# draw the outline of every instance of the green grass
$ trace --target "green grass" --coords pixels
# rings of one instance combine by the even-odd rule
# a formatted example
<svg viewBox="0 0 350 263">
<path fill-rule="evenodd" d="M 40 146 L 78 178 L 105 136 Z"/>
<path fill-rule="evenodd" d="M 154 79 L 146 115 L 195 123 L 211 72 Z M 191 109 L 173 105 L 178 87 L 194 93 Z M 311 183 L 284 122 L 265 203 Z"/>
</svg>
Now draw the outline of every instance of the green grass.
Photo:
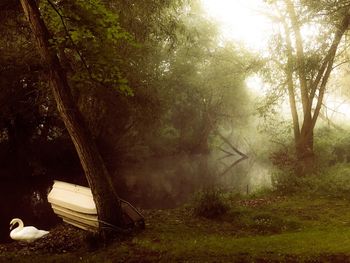
<svg viewBox="0 0 350 263">
<path fill-rule="evenodd" d="M 60 254 L 43 255 L 32 252 L 27 255 L 18 255 L 3 252 L 0 256 L 0 261 L 6 262 L 76 262 L 238 262 L 304 261 L 319 262 L 343 262 L 350 261 L 350 206 L 348 200 L 303 196 L 277 198 L 271 195 L 251 200 L 229 200 L 230 210 L 224 215 L 216 219 L 209 219 L 192 216 L 190 207 L 168 210 L 146 211 L 147 226 L 145 230 L 120 242 L 115 242 L 108 246 L 92 252 L 82 250 Z M 254 206 L 255 202 L 260 203 Z"/>
<path fill-rule="evenodd" d="M 179 236 L 175 238 L 182 238 L 181 243 L 179 240 L 174 242 L 174 236 L 166 238 L 156 243 L 146 239 L 137 241 L 136 244 L 141 247 L 148 250 L 156 251 L 160 254 L 165 254 L 170 258 L 180 260 L 185 260 L 191 258 L 201 261 L 210 258 L 220 260 L 221 256 L 234 258 L 245 254 L 252 258 L 263 258 L 270 254 L 275 258 L 281 257 L 282 258 L 288 255 L 292 255 L 303 258 L 314 258 L 318 257 L 323 253 L 333 253 L 337 254 L 350 252 L 350 229 L 346 228 L 330 228 L 322 230 L 313 230 L 296 233 L 287 233 L 276 235 L 247 237 L 239 238 L 217 235 Z"/>
</svg>

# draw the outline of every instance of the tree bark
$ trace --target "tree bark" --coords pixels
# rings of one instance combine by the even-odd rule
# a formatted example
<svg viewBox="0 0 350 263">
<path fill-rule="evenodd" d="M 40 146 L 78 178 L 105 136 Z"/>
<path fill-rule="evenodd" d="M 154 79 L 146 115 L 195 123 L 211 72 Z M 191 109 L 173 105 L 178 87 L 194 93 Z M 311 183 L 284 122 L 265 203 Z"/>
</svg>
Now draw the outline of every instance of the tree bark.
<svg viewBox="0 0 350 263">
<path fill-rule="evenodd" d="M 309 174 L 313 172 L 315 168 L 315 157 L 313 143 L 314 145 L 313 138 L 313 128 L 306 133 L 301 133 L 299 137 L 295 140 L 296 148 L 296 153 L 297 161 L 298 161 L 295 168 L 296 168 L 297 175 L 302 176 L 304 176 Z"/>
<path fill-rule="evenodd" d="M 115 192 L 112 180 L 105 166 L 101 156 L 95 144 L 82 116 L 74 102 L 66 75 L 61 65 L 57 55 L 49 41 L 50 35 L 46 26 L 41 16 L 35 0 L 20 0 L 23 9 L 27 19 L 34 34 L 36 43 L 43 62 L 48 68 L 50 85 L 56 102 L 58 111 L 64 122 L 74 144 L 94 198 L 100 222 L 100 231 L 105 237 L 108 232 L 106 225 L 123 226 L 122 213 L 120 202 L 117 193 Z"/>
</svg>

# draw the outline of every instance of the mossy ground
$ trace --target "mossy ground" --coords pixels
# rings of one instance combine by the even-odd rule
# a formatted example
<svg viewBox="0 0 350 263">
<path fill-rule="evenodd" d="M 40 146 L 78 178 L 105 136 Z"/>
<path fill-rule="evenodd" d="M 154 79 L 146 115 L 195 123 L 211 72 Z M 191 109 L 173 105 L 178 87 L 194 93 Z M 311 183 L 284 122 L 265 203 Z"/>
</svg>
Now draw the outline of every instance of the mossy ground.
<svg viewBox="0 0 350 263">
<path fill-rule="evenodd" d="M 238 198 L 227 198 L 230 208 L 228 213 L 216 219 L 207 219 L 193 216 L 190 206 L 169 210 L 159 210 L 145 211 L 146 222 L 146 229 L 133 235 L 114 242 L 107 246 L 95 247 L 91 239 L 84 237 L 79 239 L 82 244 L 66 250 L 27 249 L 26 245 L 13 249 L 1 249 L 0 262 L 350 262 L 350 201 L 319 196 L 294 196 L 282 197 L 267 193 L 264 197 Z M 72 231 L 71 235 L 81 234 L 81 231 Z"/>
</svg>

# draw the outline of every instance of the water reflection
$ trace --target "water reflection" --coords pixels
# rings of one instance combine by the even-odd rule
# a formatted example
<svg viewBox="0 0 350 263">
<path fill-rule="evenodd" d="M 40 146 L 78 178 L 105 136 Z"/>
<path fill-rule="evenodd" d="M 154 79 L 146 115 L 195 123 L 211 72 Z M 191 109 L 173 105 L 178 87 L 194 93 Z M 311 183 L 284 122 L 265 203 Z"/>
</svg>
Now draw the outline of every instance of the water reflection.
<svg viewBox="0 0 350 263">
<path fill-rule="evenodd" d="M 143 208 L 153 208 L 157 209 L 166 208 L 172 208 L 182 204 L 198 190 L 211 182 L 212 177 L 208 165 L 207 156 L 203 155 L 180 155 L 168 157 L 148 159 L 142 163 L 136 164 L 132 167 L 127 168 L 122 172 L 125 185 L 122 189 L 118 189 L 122 196 L 136 205 Z"/>
<path fill-rule="evenodd" d="M 221 161 L 219 162 L 217 156 L 211 155 L 183 155 L 150 159 L 138 164 L 134 164 L 133 167 L 128 167 L 122 172 L 125 183 L 125 185 L 118 190 L 124 198 L 136 205 L 143 208 L 174 208 L 186 202 L 192 197 L 194 193 L 204 188 L 214 186 L 231 192 L 244 193 L 242 194 L 250 193 L 262 187 L 271 187 L 271 179 L 268 166 L 254 161 L 253 158 L 243 161 L 223 175 L 221 172 L 231 166 L 232 160 L 225 164 Z"/>
</svg>

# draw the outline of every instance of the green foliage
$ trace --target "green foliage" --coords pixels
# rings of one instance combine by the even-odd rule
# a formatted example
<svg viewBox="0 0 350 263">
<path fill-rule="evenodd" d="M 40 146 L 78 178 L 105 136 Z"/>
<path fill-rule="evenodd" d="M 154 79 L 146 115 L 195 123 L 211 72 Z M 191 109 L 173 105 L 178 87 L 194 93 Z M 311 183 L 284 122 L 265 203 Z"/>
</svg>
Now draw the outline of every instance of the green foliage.
<svg viewBox="0 0 350 263">
<path fill-rule="evenodd" d="M 249 98 L 245 88 L 244 80 L 251 71 L 250 67 L 252 60 L 246 52 L 233 44 L 229 43 L 222 47 L 215 47 L 216 36 L 215 32 L 206 32 L 208 27 L 204 27 L 201 33 L 197 33 L 198 40 L 190 46 L 179 46 L 175 54 L 170 58 L 169 65 L 169 69 L 163 81 L 166 85 L 169 95 L 167 108 L 168 114 L 164 116 L 171 122 L 174 128 L 178 130 L 180 135 L 179 142 L 180 149 L 187 152 L 204 152 L 208 151 L 210 134 L 211 136 L 223 122 L 238 123 L 246 117 L 250 112 L 247 106 Z M 202 28 L 206 25 L 203 21 Z M 209 39 L 210 34 L 214 35 Z"/>
<path fill-rule="evenodd" d="M 295 154 L 295 150 L 294 150 L 290 140 L 289 142 L 287 138 L 283 138 L 281 135 L 280 139 L 286 144 L 284 144 L 278 141 L 273 141 L 275 142 L 283 144 L 281 145 L 279 144 L 271 146 L 270 147 L 269 159 L 276 169 L 283 171 L 294 171 L 295 167 L 296 167 L 297 161 Z"/>
<path fill-rule="evenodd" d="M 331 196 L 331 197 L 349 199 L 350 197 L 350 166 L 347 164 L 340 164 L 333 166 L 328 169 L 315 180 L 316 182 L 315 190 L 314 191 L 324 195 Z"/>
<path fill-rule="evenodd" d="M 271 178 L 272 184 L 273 189 L 282 194 L 293 194 L 299 192 L 303 186 L 305 186 L 302 181 L 303 179 L 298 177 L 293 170 L 282 170 L 276 169 L 276 170 L 272 172 Z"/>
<path fill-rule="evenodd" d="M 295 169 L 298 163 L 291 145 L 274 150 L 270 155 L 270 159 L 275 166 L 275 168 L 272 173 L 272 184 L 274 189 L 283 194 L 294 194 L 298 192 L 303 192 L 313 194 L 340 196 L 347 192 L 346 186 L 347 184 L 346 169 L 349 153 L 348 149 L 350 149 L 349 136 L 343 131 L 339 131 L 325 127 L 315 130 L 315 166 L 312 174 L 302 177 L 298 176 Z M 339 179 L 339 183 L 335 182 Z"/>
<path fill-rule="evenodd" d="M 280 193 L 285 194 L 289 194 L 304 193 L 305 195 L 320 196 L 325 196 L 334 198 L 349 199 L 350 197 L 350 165 L 346 164 L 338 164 L 333 166 L 326 168 L 316 174 L 303 177 L 298 177 L 292 172 L 286 172 L 278 171 L 273 174 L 273 185 L 275 190 Z"/>
<path fill-rule="evenodd" d="M 319 166 L 321 168 L 338 163 L 350 163 L 350 134 L 348 130 L 338 129 L 333 129 L 326 127 L 324 127 L 317 130 L 315 136 L 316 141 L 315 142 L 315 152 L 317 153 Z"/>
<path fill-rule="evenodd" d="M 219 217 L 223 215 L 227 212 L 229 207 L 228 207 L 221 191 L 217 189 L 211 188 L 198 193 L 194 200 L 193 209 L 194 215 L 209 218 L 215 218 Z"/>
<path fill-rule="evenodd" d="M 75 72 L 71 77 L 75 88 L 87 88 L 90 86 L 94 86 L 114 88 L 119 91 L 125 94 L 131 94 L 131 90 L 122 74 L 121 68 L 123 59 L 117 50 L 123 45 L 129 44 L 132 45 L 133 41 L 131 36 L 120 25 L 118 15 L 105 6 L 100 0 L 91 0 L 87 1 L 60 1 L 58 4 L 50 1 L 43 1 L 41 5 L 42 12 L 46 23 L 53 36 L 53 42 L 57 49 L 62 60 L 69 61 L 71 68 Z"/>
<path fill-rule="evenodd" d="M 142 147 L 150 149 L 150 154 L 157 155 L 169 155 L 180 152 L 191 153 L 207 153 L 210 149 L 210 141 L 214 132 L 218 126 L 227 121 L 234 122 L 244 118 L 248 114 L 246 108 L 248 97 L 245 91 L 244 81 L 247 75 L 254 69 L 252 56 L 246 51 L 231 43 L 225 43 L 221 46 L 217 46 L 218 34 L 216 25 L 206 19 L 203 11 L 197 6 L 188 5 L 178 6 L 175 0 L 173 4 L 178 8 L 171 8 L 170 2 L 158 7 L 161 11 L 152 14 L 149 5 L 157 4 L 152 1 L 145 6 L 144 2 L 138 1 L 131 7 L 123 6 L 123 11 L 120 15 L 120 25 L 129 32 L 140 45 L 136 48 L 131 45 L 126 45 L 120 50 L 125 54 L 122 71 L 133 91 L 134 97 L 126 100 L 118 98 L 102 108 L 119 106 L 119 110 L 106 110 L 106 120 L 113 118 L 119 119 L 119 127 L 113 121 L 108 124 L 111 132 L 99 131 L 101 135 L 105 133 L 105 138 L 124 137 L 123 141 L 116 139 L 118 146 L 113 142 L 116 148 L 128 150 L 128 155 L 139 154 L 135 149 Z M 139 25 L 139 21 L 135 17 L 143 18 L 147 26 L 145 33 L 139 30 L 146 25 Z M 132 127 L 126 131 L 115 128 L 128 126 L 131 122 Z M 91 106 L 86 106 L 87 114 L 94 114 Z M 122 4 L 118 3 L 112 10 L 122 8 Z M 92 119 L 91 124 L 99 123 Z M 103 118 L 103 113 L 97 117 Z M 131 12 L 128 17 L 126 12 Z"/>
</svg>

